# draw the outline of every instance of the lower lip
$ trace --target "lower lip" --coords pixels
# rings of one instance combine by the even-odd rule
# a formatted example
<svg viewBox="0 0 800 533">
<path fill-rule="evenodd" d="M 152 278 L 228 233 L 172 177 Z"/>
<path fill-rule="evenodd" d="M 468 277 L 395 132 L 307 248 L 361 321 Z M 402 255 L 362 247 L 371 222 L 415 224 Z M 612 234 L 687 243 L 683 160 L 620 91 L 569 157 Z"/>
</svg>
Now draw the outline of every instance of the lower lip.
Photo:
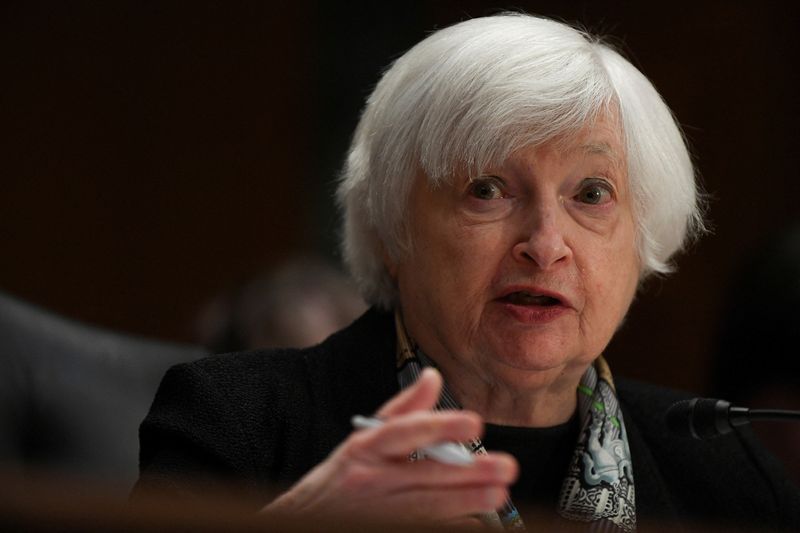
<svg viewBox="0 0 800 533">
<path fill-rule="evenodd" d="M 569 308 L 562 305 L 543 306 L 531 305 L 519 305 L 500 300 L 499 302 L 505 311 L 515 319 L 520 322 L 528 324 L 546 324 L 556 320 L 568 312 Z"/>
</svg>

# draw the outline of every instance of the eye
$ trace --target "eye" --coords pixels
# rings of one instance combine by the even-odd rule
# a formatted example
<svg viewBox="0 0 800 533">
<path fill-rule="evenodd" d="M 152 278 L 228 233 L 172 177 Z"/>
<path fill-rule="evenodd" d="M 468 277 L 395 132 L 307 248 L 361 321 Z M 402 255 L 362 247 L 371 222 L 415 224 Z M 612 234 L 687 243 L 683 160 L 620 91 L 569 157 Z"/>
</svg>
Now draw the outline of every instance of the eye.
<svg viewBox="0 0 800 533">
<path fill-rule="evenodd" d="M 502 187 L 502 183 L 498 178 L 492 177 L 482 177 L 471 181 L 468 191 L 470 195 L 478 199 L 485 200 L 490 200 L 499 199 L 504 197 L 504 192 Z"/>
<path fill-rule="evenodd" d="M 601 179 L 593 178 L 584 180 L 578 193 L 574 198 L 579 202 L 592 205 L 601 205 L 610 202 L 613 198 L 613 189 L 607 182 Z"/>
</svg>

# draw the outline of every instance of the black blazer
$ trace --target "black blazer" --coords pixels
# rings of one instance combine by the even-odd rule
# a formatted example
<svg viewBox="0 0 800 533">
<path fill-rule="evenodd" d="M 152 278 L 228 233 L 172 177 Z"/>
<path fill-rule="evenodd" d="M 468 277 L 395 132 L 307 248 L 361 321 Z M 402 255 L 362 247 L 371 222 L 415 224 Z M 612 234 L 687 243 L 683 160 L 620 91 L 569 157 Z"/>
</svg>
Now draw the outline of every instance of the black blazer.
<svg viewBox="0 0 800 533">
<path fill-rule="evenodd" d="M 270 350 L 215 356 L 171 368 L 164 377 L 152 407 L 140 429 L 140 477 L 133 496 L 155 487 L 187 494 L 190 478 L 236 481 L 247 484 L 266 503 L 270 489 L 292 483 L 321 461 L 351 432 L 350 419 L 353 414 L 370 414 L 398 390 L 394 356 L 396 339 L 392 315 L 371 310 L 351 325 L 315 347 L 301 350 Z M 617 378 L 616 383 L 628 434 L 633 464 L 637 512 L 641 531 L 650 523 L 693 524 L 709 522 L 769 528 L 800 528 L 800 496 L 775 459 L 763 450 L 749 431 L 740 429 L 723 437 L 704 442 L 672 436 L 665 427 L 662 415 L 673 402 L 686 398 L 686 394 Z"/>
</svg>

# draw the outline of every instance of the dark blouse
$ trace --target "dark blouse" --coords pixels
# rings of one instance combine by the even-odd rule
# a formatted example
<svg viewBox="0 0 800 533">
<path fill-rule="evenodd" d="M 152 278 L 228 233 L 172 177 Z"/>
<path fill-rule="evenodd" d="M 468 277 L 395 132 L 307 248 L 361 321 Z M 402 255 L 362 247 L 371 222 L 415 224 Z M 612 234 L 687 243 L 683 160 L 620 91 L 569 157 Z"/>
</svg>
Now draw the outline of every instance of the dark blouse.
<svg viewBox="0 0 800 533">
<path fill-rule="evenodd" d="M 512 500 L 518 508 L 524 521 L 531 524 L 542 524 L 556 519 L 555 512 L 561 485 L 566 473 L 577 441 L 579 430 L 578 420 L 575 416 L 565 423 L 554 427 L 544 428 L 513 427 L 487 424 L 483 442 L 488 451 L 504 451 L 514 456 L 520 464 L 520 476 L 511 489 Z"/>
</svg>

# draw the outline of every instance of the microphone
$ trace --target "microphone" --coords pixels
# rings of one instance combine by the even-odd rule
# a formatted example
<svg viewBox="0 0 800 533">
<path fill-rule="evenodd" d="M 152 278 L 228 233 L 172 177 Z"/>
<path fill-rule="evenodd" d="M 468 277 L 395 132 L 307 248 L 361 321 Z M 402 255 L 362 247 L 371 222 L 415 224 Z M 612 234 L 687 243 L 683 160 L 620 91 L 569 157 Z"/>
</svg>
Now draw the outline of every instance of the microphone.
<svg viewBox="0 0 800 533">
<path fill-rule="evenodd" d="M 735 427 L 747 424 L 753 420 L 800 420 L 800 411 L 795 411 L 768 409 L 752 409 L 732 406 L 729 401 L 705 398 L 695 398 L 677 402 L 670 406 L 666 413 L 665 418 L 668 429 L 676 435 L 703 440 L 729 433 Z"/>
</svg>

